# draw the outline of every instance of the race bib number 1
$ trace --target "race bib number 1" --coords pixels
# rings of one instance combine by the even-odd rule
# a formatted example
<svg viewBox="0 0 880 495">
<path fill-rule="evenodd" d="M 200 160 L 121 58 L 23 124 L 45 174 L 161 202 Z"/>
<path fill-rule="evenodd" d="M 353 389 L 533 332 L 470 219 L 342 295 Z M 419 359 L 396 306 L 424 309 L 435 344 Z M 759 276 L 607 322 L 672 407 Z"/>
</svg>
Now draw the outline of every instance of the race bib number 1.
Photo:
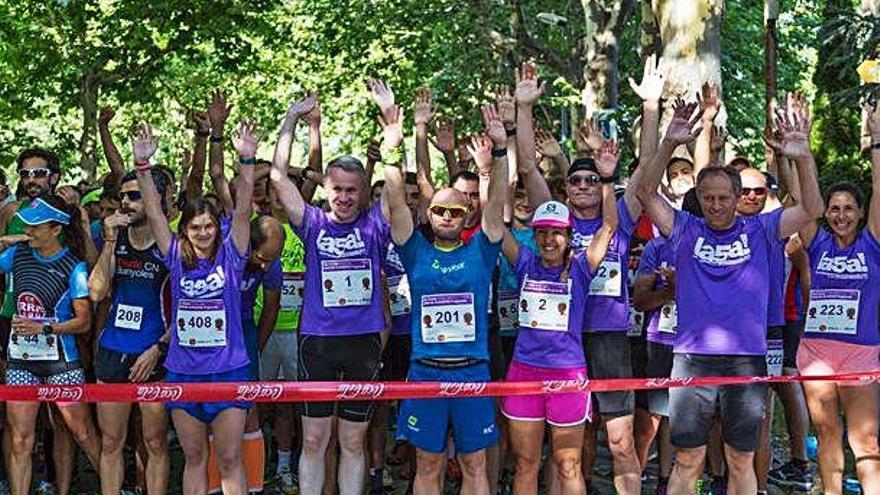
<svg viewBox="0 0 880 495">
<path fill-rule="evenodd" d="M 609 253 L 602 262 L 598 268 L 590 284 L 589 295 L 596 296 L 618 297 L 622 294 L 623 274 L 622 266 L 619 255 L 615 253 Z"/>
<path fill-rule="evenodd" d="M 284 273 L 281 297 L 281 309 L 296 311 L 302 308 L 304 292 L 304 273 Z"/>
<path fill-rule="evenodd" d="M 115 316 L 115 326 L 118 328 L 122 328 L 130 330 L 139 331 L 141 328 L 143 317 L 143 307 L 123 304 L 118 304 Z"/>
<path fill-rule="evenodd" d="M 816 289 L 810 291 L 810 302 L 807 313 L 805 328 L 805 332 L 816 333 L 827 333 L 853 335 L 857 334 L 857 328 L 859 308 L 860 291 L 849 289 L 836 289 L 820 290 Z"/>
<path fill-rule="evenodd" d="M 453 293 L 449 294 L 422 295 L 421 306 L 422 311 L 421 330 L 423 342 L 430 343 L 471 342 L 475 340 L 476 327 L 475 323 L 474 297 L 472 293 Z"/>
<path fill-rule="evenodd" d="M 321 264 L 323 305 L 328 308 L 335 307 L 365 306 L 370 304 L 373 290 L 373 285 L 371 265 L 371 259 L 350 259 L 348 260 L 324 260 Z"/>
<path fill-rule="evenodd" d="M 223 300 L 215 299 L 198 300 L 188 299 L 179 300 L 177 315 L 177 333 L 179 345 L 186 347 L 223 347 L 227 344 L 226 335 L 226 314 Z"/>
</svg>

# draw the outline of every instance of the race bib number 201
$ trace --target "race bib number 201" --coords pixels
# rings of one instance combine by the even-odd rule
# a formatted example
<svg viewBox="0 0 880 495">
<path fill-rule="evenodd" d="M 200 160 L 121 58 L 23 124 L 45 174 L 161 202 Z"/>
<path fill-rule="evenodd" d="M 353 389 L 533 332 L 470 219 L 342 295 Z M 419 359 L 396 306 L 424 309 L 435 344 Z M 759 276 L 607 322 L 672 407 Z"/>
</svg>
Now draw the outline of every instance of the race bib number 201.
<svg viewBox="0 0 880 495">
<path fill-rule="evenodd" d="M 476 328 L 474 304 L 474 298 L 472 293 L 452 293 L 450 294 L 435 294 L 422 296 L 421 305 L 421 331 L 423 342 L 432 343 L 470 342 L 475 341 Z"/>
</svg>

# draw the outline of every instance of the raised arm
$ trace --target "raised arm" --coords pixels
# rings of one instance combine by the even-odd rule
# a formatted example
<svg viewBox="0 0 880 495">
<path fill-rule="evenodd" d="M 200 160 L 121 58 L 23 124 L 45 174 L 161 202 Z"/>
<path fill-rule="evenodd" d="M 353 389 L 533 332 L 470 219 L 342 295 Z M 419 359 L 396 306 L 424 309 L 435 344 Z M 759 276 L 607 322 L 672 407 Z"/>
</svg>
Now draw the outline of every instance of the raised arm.
<svg viewBox="0 0 880 495">
<path fill-rule="evenodd" d="M 548 171 L 548 176 L 559 176 L 563 177 L 567 176 L 568 169 L 570 165 L 569 161 L 555 137 L 548 131 L 539 128 L 535 133 L 536 147 L 538 152 L 542 157 L 550 159 L 553 165 L 554 171 Z"/>
<path fill-rule="evenodd" d="M 103 237 L 104 245 L 96 263 L 88 278 L 89 295 L 91 300 L 96 303 L 100 302 L 107 297 L 110 292 L 115 271 L 115 251 L 117 238 L 120 228 L 127 227 L 132 219 L 129 215 L 117 212 L 103 219 Z"/>
<path fill-rule="evenodd" d="M 880 111 L 875 104 L 867 108 L 868 118 L 868 126 L 872 141 L 870 150 L 872 167 L 871 171 L 872 179 L 872 192 L 868 215 L 868 228 L 875 239 L 880 239 L 880 149 L 876 146 L 880 141 Z"/>
<path fill-rule="evenodd" d="M 109 124 L 115 115 L 115 109 L 108 106 L 100 109 L 98 124 L 99 133 L 105 158 L 109 166 L 112 184 L 118 186 L 125 172 L 123 158 L 115 144 L 109 129 Z"/>
<path fill-rule="evenodd" d="M 321 114 L 319 102 L 317 100 L 312 110 L 303 117 L 308 124 L 309 128 L 309 146 L 308 169 L 320 176 L 323 172 L 323 155 L 320 125 L 321 127 Z M 307 172 L 303 174 L 303 182 L 301 194 L 305 202 L 311 202 L 318 186 L 318 182 L 310 178 L 310 174 Z"/>
<path fill-rule="evenodd" d="M 379 121 L 383 131 L 382 155 L 386 158 L 384 169 L 385 187 L 383 199 L 387 204 L 392 240 L 397 245 L 403 245 L 411 236 L 414 228 L 412 215 L 405 202 L 405 181 L 404 174 L 402 169 L 400 147 L 403 141 L 403 116 L 402 109 L 398 108 L 396 114 L 390 119 L 380 116 Z"/>
<path fill-rule="evenodd" d="M 440 117 L 436 122 L 434 129 L 434 138 L 429 140 L 437 151 L 442 154 L 450 177 L 452 177 L 458 172 L 459 167 L 455 152 L 456 150 L 455 127 L 454 121 L 450 118 L 446 117 Z M 419 175 L 419 185 L 421 194 L 429 199 L 433 196 L 434 191 L 430 167 L 423 169 L 419 163 L 418 171 Z"/>
<path fill-rule="evenodd" d="M 525 62 L 519 71 L 515 97 L 517 105 L 516 128 L 517 163 L 519 174 L 524 182 L 531 204 L 538 205 L 551 199 L 550 192 L 545 180 L 537 166 L 535 156 L 536 146 L 533 119 L 533 107 L 535 103 L 545 90 L 545 83 L 538 84 L 536 66 L 530 62 Z"/>
<path fill-rule="evenodd" d="M 244 255 L 249 251 L 250 237 L 250 219 L 253 207 L 252 201 L 254 184 L 254 171 L 256 159 L 256 152 L 259 141 L 254 123 L 250 121 L 242 121 L 232 138 L 233 145 L 239 158 L 240 165 L 235 198 L 235 208 L 233 212 L 230 234 L 237 250 L 240 254 Z"/>
<path fill-rule="evenodd" d="M 664 137 L 653 156 L 647 163 L 639 167 L 643 171 L 637 191 L 639 200 L 652 221 L 664 236 L 669 236 L 672 231 L 675 212 L 666 200 L 661 197 L 658 188 L 667 164 L 671 158 L 674 151 L 679 145 L 691 142 L 696 138 L 700 131 L 698 124 L 701 117 L 699 112 L 691 117 L 697 106 L 696 103 L 685 104 L 680 98 L 674 105 L 674 113 Z"/>
<path fill-rule="evenodd" d="M 173 235 L 169 227 L 167 218 L 162 208 L 162 200 L 155 186 L 151 172 L 150 160 L 158 147 L 149 124 L 141 123 L 137 128 L 133 143 L 133 153 L 137 175 L 138 186 L 142 196 L 146 215 L 158 247 L 163 256 L 168 253 Z"/>
<path fill-rule="evenodd" d="M 712 154 L 712 142 L 714 121 L 720 110 L 721 106 L 721 101 L 718 94 L 718 87 L 708 83 L 704 83 L 698 96 L 699 107 L 702 112 L 702 117 L 701 121 L 702 129 L 700 134 L 697 138 L 694 153 L 694 176 L 696 177 L 703 168 L 710 166 Z"/>
<path fill-rule="evenodd" d="M 629 78 L 630 87 L 642 100 L 641 130 L 638 155 L 640 164 L 647 163 L 657 149 L 659 137 L 660 111 L 660 100 L 664 91 L 665 77 L 661 65 L 661 61 L 657 60 L 656 55 L 650 55 L 645 62 L 642 80 L 639 85 L 631 78 Z"/>
<path fill-rule="evenodd" d="M 507 152 L 506 148 L 507 138 L 505 130 L 494 106 L 488 105 L 482 108 L 483 119 L 486 127 L 486 135 L 473 137 L 470 152 L 478 166 L 480 176 L 490 175 L 488 198 L 482 209 L 481 227 L 488 240 L 493 243 L 501 241 L 506 229 L 503 217 L 504 207 L 507 201 L 508 175 Z"/>
<path fill-rule="evenodd" d="M 233 202 L 230 192 L 229 183 L 224 172 L 224 138 L 225 124 L 233 105 L 228 105 L 224 94 L 219 89 L 214 91 L 211 102 L 208 107 L 208 116 L 211 127 L 209 161 L 209 172 L 214 188 L 223 208 L 227 212 L 231 212 L 233 208 Z"/>
<path fill-rule="evenodd" d="M 596 158 L 596 163 L 602 186 L 602 224 L 591 241 L 586 254 L 591 271 L 595 272 L 605 257 L 609 245 L 617 229 L 619 221 L 614 188 L 614 176 L 618 165 L 620 152 L 616 141 L 605 140 L 600 148 Z"/>
<path fill-rule="evenodd" d="M 819 187 L 816 165 L 810 149 L 809 140 L 812 124 L 805 98 L 799 94 L 789 94 L 786 99 L 785 109 L 777 109 L 776 127 L 781 131 L 781 141 L 772 139 L 768 142 L 780 155 L 788 158 L 796 164 L 798 180 L 801 188 L 802 200 L 798 203 L 785 209 L 782 214 L 779 228 L 781 240 L 799 232 L 805 245 L 809 246 L 818 228 L 816 221 L 824 211 L 824 204 Z"/>
<path fill-rule="evenodd" d="M 290 151 L 296 124 L 301 117 L 311 111 L 317 101 L 317 96 L 314 92 L 308 94 L 302 99 L 291 104 L 284 118 L 276 145 L 270 179 L 280 203 L 284 209 L 293 225 L 300 226 L 304 217 L 305 202 L 300 192 L 292 181 L 288 178 L 287 174 L 290 158 Z"/>
<path fill-rule="evenodd" d="M 197 110 L 193 110 L 192 117 L 195 131 L 194 140 L 194 148 L 192 156 L 191 166 L 188 174 L 181 178 L 187 200 L 191 201 L 203 195 L 203 189 L 207 152 L 207 141 L 211 131 L 211 125 L 207 112 Z"/>
</svg>

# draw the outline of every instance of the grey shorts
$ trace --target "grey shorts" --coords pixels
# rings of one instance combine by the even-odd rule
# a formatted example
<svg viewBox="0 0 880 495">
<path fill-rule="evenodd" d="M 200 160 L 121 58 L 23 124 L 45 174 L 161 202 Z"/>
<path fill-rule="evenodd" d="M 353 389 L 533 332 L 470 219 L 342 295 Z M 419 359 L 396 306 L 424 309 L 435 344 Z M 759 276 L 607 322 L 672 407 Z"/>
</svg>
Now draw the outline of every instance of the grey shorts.
<svg viewBox="0 0 880 495">
<path fill-rule="evenodd" d="M 632 378 L 631 349 L 629 339 L 625 332 L 592 332 L 583 334 L 584 351 L 587 360 L 588 378 L 593 379 L 620 378 Z M 595 409 L 600 415 L 610 417 L 619 417 L 633 414 L 635 405 L 635 396 L 633 391 L 608 392 L 593 393 Z"/>
<path fill-rule="evenodd" d="M 670 378 L 673 364 L 673 346 L 647 341 L 647 356 L 645 368 L 647 378 Z M 669 389 L 645 390 L 647 401 L 647 410 L 651 413 L 658 416 L 668 417 Z"/>
<path fill-rule="evenodd" d="M 669 389 L 669 418 L 672 444 L 678 448 L 695 448 L 708 444 L 708 434 L 717 408 L 720 408 L 723 439 L 725 443 L 742 452 L 755 452 L 765 412 L 765 401 L 768 391 L 767 383 L 760 382 L 743 385 L 704 387 L 681 387 Z M 671 378 L 725 376 L 766 376 L 766 356 L 715 356 L 691 354 L 674 354 Z"/>
</svg>

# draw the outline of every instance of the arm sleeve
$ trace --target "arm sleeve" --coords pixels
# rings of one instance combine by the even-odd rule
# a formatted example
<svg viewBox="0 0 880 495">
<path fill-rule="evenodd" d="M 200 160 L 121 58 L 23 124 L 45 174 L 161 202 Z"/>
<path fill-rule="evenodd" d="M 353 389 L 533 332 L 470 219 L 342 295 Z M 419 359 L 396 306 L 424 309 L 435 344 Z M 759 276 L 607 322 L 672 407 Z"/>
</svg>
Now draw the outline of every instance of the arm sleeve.
<svg viewBox="0 0 880 495">
<path fill-rule="evenodd" d="M 303 217 L 301 225 L 298 227 L 292 223 L 289 223 L 293 231 L 300 239 L 305 240 L 308 236 L 310 228 L 317 220 L 323 213 L 323 211 L 317 207 L 309 204 L 304 204 Z"/>
<path fill-rule="evenodd" d="M 11 273 L 13 265 L 13 261 L 17 245 L 13 245 L 4 250 L 0 255 L 0 272 L 7 273 Z"/>
<path fill-rule="evenodd" d="M 649 275 L 654 273 L 658 266 L 657 245 L 656 239 L 646 244 L 646 245 L 640 258 L 637 273 L 639 275 Z"/>
<path fill-rule="evenodd" d="M 674 252 L 677 252 L 681 241 L 684 234 L 687 230 L 691 222 L 695 220 L 695 217 L 688 213 L 680 210 L 676 210 L 674 218 L 673 227 L 669 240 L 672 244 Z"/>
<path fill-rule="evenodd" d="M 88 281 L 88 270 L 86 262 L 80 262 L 75 266 L 70 275 L 69 282 L 71 299 L 89 298 Z"/>
<path fill-rule="evenodd" d="M 618 234 L 627 239 L 632 236 L 633 232 L 635 231 L 637 219 L 632 218 L 629 213 L 629 209 L 624 198 L 620 198 L 617 202 L 618 218 Z"/>
</svg>

